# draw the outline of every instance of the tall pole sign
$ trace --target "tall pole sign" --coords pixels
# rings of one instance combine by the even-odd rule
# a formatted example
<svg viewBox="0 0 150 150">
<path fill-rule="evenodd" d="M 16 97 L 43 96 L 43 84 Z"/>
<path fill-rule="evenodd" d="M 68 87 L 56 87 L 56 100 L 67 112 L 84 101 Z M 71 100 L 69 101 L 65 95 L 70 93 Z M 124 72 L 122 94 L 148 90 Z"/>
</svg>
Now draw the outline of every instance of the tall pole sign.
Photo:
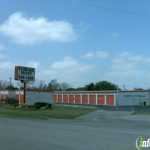
<svg viewBox="0 0 150 150">
<path fill-rule="evenodd" d="M 22 66 L 15 66 L 15 80 L 18 80 L 22 82 L 20 83 L 23 83 L 24 87 L 23 85 L 24 89 L 23 87 L 24 95 L 24 102 L 22 103 L 26 104 L 26 84 L 31 81 L 35 81 L 35 68 Z"/>
</svg>

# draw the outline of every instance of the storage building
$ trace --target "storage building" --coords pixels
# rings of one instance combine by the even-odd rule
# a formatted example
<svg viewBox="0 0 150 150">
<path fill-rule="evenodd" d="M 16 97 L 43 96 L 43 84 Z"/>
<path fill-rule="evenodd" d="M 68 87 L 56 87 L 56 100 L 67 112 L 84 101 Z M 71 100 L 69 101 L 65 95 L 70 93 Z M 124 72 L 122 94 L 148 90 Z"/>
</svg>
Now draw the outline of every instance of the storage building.
<svg viewBox="0 0 150 150">
<path fill-rule="evenodd" d="M 149 105 L 150 103 L 150 91 L 56 91 L 58 92 L 54 92 L 53 97 L 55 103 L 62 104 L 72 104 L 89 105 L 98 105 L 117 106 L 134 106 L 145 105 Z"/>
</svg>

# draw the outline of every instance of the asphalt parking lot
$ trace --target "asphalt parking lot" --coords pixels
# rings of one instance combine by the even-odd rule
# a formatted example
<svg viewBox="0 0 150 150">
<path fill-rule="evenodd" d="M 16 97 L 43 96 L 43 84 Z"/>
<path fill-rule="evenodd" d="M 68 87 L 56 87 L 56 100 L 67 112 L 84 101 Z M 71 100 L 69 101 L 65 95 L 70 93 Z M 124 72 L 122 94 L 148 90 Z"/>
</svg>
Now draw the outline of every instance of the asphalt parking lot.
<svg viewBox="0 0 150 150">
<path fill-rule="evenodd" d="M 83 116 L 75 120 L 57 120 L 53 119 L 49 120 L 30 120 L 14 119 L 0 118 L 0 149 L 3 150 L 51 150 L 49 149 L 56 150 L 135 150 L 135 142 L 137 137 L 142 135 L 143 136 L 150 136 L 150 122 L 146 121 L 142 121 L 137 119 L 131 119 L 129 112 L 111 111 L 97 111 L 83 117 Z"/>
</svg>

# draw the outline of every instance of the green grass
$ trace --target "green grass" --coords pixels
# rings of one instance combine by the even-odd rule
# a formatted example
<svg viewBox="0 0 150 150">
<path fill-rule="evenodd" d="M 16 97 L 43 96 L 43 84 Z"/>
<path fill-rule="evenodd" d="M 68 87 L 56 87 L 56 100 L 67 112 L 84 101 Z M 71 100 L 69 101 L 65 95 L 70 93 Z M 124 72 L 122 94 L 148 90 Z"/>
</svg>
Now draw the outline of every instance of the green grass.
<svg viewBox="0 0 150 150">
<path fill-rule="evenodd" d="M 138 111 L 134 112 L 133 111 L 132 115 L 150 115 L 150 112 L 145 112 L 147 111 L 143 112 L 145 111 L 136 112 Z"/>
<path fill-rule="evenodd" d="M 34 110 L 30 108 L 16 108 L 10 107 L 6 106 L 8 107 L 1 107 L 0 110 L 0 117 L 17 118 L 25 118 L 42 119 L 47 119 L 51 118 L 64 119 L 74 119 L 82 115 L 84 115 L 95 110 L 95 108 L 74 107 L 68 106 L 69 107 L 61 106 L 55 106 L 51 109 L 43 110 Z"/>
<path fill-rule="evenodd" d="M 131 114 L 134 115 L 150 115 L 150 106 L 145 106 L 147 107 L 143 107 L 135 108 L 133 113 Z"/>
</svg>

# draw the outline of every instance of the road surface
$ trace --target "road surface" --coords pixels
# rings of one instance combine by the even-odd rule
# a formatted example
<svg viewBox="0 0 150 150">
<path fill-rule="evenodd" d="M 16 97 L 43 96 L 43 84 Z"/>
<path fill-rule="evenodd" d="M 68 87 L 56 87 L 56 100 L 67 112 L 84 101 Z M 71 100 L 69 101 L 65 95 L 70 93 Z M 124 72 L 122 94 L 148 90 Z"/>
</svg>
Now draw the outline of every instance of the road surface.
<svg viewBox="0 0 150 150">
<path fill-rule="evenodd" d="M 142 135 L 150 137 L 150 122 L 128 119 L 129 114 L 128 112 L 102 111 L 98 111 L 85 116 L 79 118 L 75 120 L 57 120 L 53 119 L 49 120 L 32 120 L 14 119 L 0 118 L 0 149 L 3 150 L 135 150 L 135 142 L 137 137 Z"/>
</svg>

